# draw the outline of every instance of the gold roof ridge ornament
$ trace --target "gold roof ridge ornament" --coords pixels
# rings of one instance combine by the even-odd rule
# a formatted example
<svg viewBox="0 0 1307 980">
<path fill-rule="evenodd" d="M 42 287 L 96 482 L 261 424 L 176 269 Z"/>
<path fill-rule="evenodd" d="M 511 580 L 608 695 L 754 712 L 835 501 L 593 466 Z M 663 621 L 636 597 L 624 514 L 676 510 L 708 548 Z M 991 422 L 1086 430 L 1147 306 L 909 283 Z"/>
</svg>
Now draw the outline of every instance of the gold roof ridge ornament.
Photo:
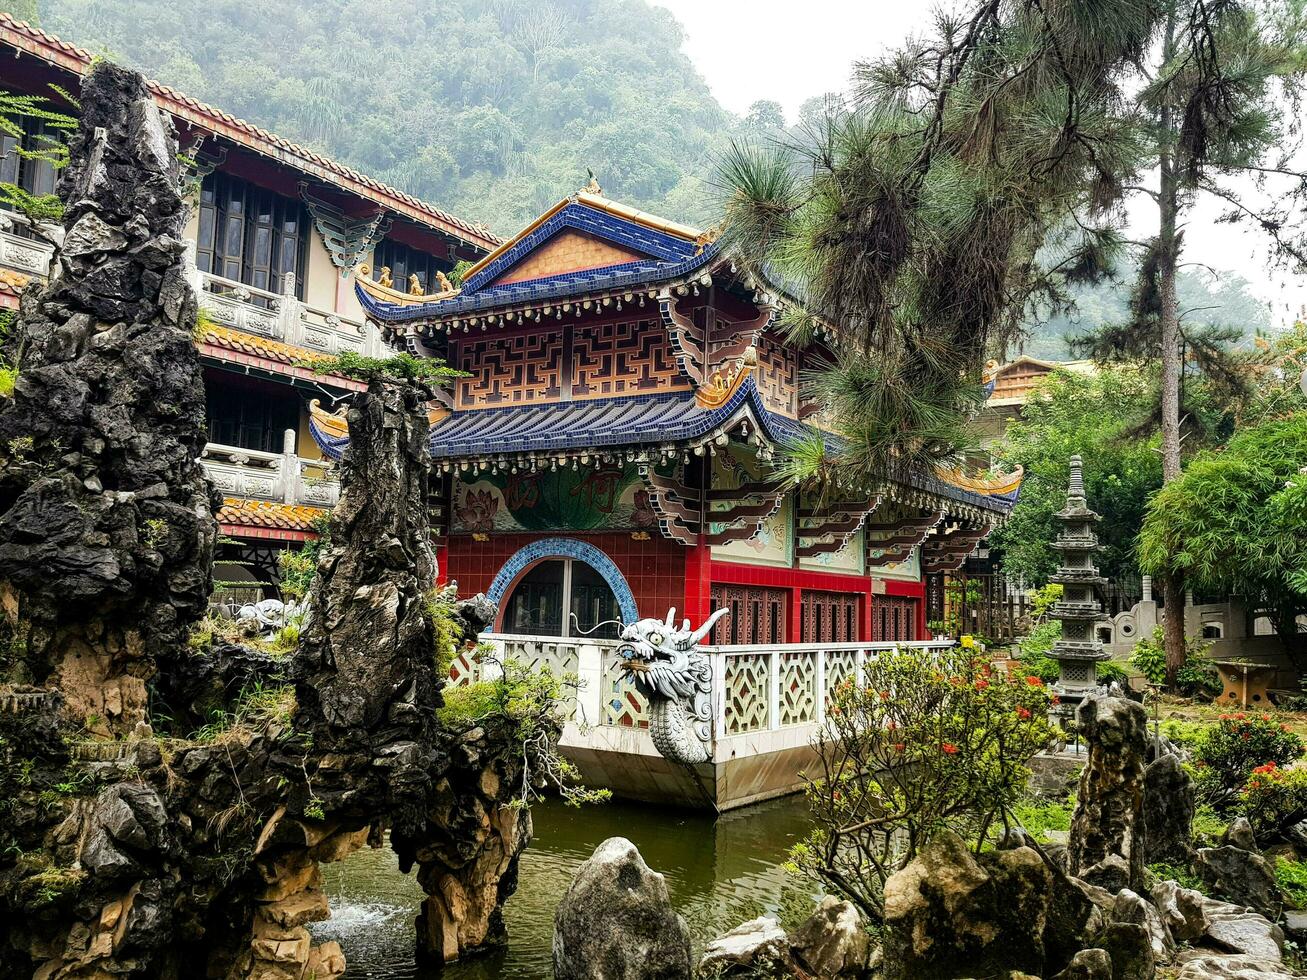
<svg viewBox="0 0 1307 980">
<path fill-rule="evenodd" d="M 438 272 L 437 279 L 441 286 L 441 292 L 423 294 L 412 291 L 417 288 L 416 277 L 410 277 L 408 285 L 409 291 L 405 292 L 394 288 L 390 280 L 389 267 L 382 267 L 382 280 L 371 279 L 372 265 L 366 261 L 356 266 L 354 270 L 355 281 L 364 291 L 377 300 L 401 306 L 410 306 L 436 302 L 452 298 L 460 294 L 461 290 L 450 282 L 444 273 Z"/>
<path fill-rule="evenodd" d="M 752 345 L 733 363 L 727 363 L 725 373 L 720 366 L 713 370 L 705 384 L 696 391 L 696 403 L 701 407 L 707 409 L 716 409 L 725 404 L 736 392 L 757 365 L 757 349 Z"/>
<path fill-rule="evenodd" d="M 597 196 L 603 196 L 603 190 L 595 174 L 592 169 L 587 168 L 589 179 L 587 183 L 576 193 L 581 194 L 589 194 Z"/>
<path fill-rule="evenodd" d="M 996 474 L 990 477 L 969 476 L 959 468 L 947 468 L 940 466 L 936 468 L 936 475 L 946 483 L 986 496 L 996 496 L 1015 492 L 1020 486 L 1024 476 L 1024 467 L 1019 464 L 1011 474 Z"/>
</svg>

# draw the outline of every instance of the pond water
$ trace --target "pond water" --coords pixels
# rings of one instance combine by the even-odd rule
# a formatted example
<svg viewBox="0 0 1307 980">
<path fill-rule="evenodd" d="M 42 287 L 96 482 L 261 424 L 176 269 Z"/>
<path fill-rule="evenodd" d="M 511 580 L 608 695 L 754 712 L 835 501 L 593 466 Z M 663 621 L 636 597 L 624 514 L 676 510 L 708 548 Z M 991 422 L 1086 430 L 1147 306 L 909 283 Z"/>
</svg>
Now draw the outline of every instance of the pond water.
<svg viewBox="0 0 1307 980">
<path fill-rule="evenodd" d="M 807 809 L 800 796 L 733 811 L 715 819 L 707 815 L 615 801 L 576 810 L 551 801 L 533 807 L 535 835 L 522 859 L 519 888 L 504 910 L 510 940 L 506 950 L 441 970 L 419 970 L 413 962 L 414 919 L 423 896 L 414 875 L 401 875 L 392 851 L 363 849 L 342 862 L 322 868 L 333 918 L 313 927 L 316 940 L 337 939 L 349 963 L 346 980 L 361 978 L 467 980 L 537 980 L 550 977 L 553 913 L 577 869 L 599 843 L 612 836 L 625 836 L 637 845 L 649 866 L 665 875 L 674 906 L 685 917 L 694 936 L 696 957 L 707 939 L 794 898 L 799 889 L 781 867 L 790 846 L 808 832 Z"/>
</svg>

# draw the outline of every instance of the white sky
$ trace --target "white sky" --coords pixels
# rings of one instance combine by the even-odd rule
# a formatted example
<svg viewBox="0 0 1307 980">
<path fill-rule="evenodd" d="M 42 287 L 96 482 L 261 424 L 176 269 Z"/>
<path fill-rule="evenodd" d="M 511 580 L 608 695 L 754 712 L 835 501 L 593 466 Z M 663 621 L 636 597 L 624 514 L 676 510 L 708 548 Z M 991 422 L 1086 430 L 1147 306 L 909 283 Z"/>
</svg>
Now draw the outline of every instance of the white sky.
<svg viewBox="0 0 1307 980">
<path fill-rule="evenodd" d="M 742 115 L 759 98 L 779 102 L 792 123 L 802 101 L 829 91 L 847 89 L 854 61 L 873 57 L 910 34 L 927 31 L 936 0 L 802 0 L 650 0 L 672 12 L 686 29 L 685 49 L 722 105 Z M 1307 286 L 1303 276 L 1269 268 L 1266 249 L 1259 234 L 1212 222 L 1221 209 L 1200 205 L 1191 215 L 1186 234 L 1186 260 L 1238 273 L 1251 282 L 1256 295 L 1271 304 L 1273 323 L 1287 323 L 1307 302 Z M 1146 221 L 1156 222 L 1155 213 L 1142 209 L 1138 237 L 1152 233 Z"/>
</svg>

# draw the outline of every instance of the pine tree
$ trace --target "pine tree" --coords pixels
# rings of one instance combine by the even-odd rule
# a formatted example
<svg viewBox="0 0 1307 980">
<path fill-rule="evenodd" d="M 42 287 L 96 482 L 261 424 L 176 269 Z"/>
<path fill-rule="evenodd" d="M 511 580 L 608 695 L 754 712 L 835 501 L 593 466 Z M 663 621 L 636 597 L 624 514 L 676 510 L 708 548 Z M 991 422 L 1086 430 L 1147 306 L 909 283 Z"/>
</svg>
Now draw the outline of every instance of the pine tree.
<svg viewBox="0 0 1307 980">
<path fill-rule="evenodd" d="M 1145 195 L 1156 207 L 1157 234 L 1143 245 L 1144 254 L 1131 305 L 1132 321 L 1102 331 L 1087 344 L 1094 357 L 1149 361 L 1160 354 L 1161 377 L 1159 410 L 1164 485 L 1178 479 L 1182 468 L 1182 385 L 1187 357 L 1222 384 L 1238 386 L 1237 367 L 1222 356 L 1222 335 L 1184 330 L 1175 287 L 1183 253 L 1183 224 L 1193 205 L 1205 194 L 1228 204 L 1226 220 L 1250 222 L 1266 234 L 1274 255 L 1301 266 L 1307 254 L 1307 237 L 1293 219 L 1301 210 L 1307 175 L 1289 168 L 1294 144 L 1293 108 L 1307 62 L 1307 21 L 1297 0 L 1162 0 L 1161 29 L 1140 67 L 1142 82 L 1135 97 L 1121 109 L 1123 121 L 1135 129 L 1142 153 L 1134 169 L 1121 177 L 1125 195 Z M 1184 661 L 1184 578 L 1178 567 L 1169 568 L 1162 577 L 1168 674 L 1172 679 Z M 1256 177 L 1254 187 L 1241 190 L 1231 178 Z"/>
<path fill-rule="evenodd" d="M 1131 69 L 1156 31 L 1155 5 L 1147 0 L 1104 0 L 1095 4 L 1008 3 L 982 0 L 958 18 L 940 14 L 933 33 L 859 68 L 855 104 L 833 108 L 804 141 L 786 145 L 736 145 L 723 165 L 728 241 L 745 261 L 787 278 L 804 298 L 804 308 L 790 316 L 790 329 L 798 336 L 826 327 L 839 339 L 830 365 L 808 380 L 811 392 L 839 420 L 848 444 L 835 455 L 817 443 L 794 448 L 791 464 L 794 477 L 856 481 L 950 458 L 966 440 L 966 420 L 980 406 L 981 367 L 988 353 L 1015 337 L 1024 311 L 1038 299 L 1063 299 L 1065 283 L 1095 278 L 1121 246 L 1107 214 L 1120 195 L 1117 175 L 1134 167 L 1137 135 L 1117 117 Z"/>
</svg>

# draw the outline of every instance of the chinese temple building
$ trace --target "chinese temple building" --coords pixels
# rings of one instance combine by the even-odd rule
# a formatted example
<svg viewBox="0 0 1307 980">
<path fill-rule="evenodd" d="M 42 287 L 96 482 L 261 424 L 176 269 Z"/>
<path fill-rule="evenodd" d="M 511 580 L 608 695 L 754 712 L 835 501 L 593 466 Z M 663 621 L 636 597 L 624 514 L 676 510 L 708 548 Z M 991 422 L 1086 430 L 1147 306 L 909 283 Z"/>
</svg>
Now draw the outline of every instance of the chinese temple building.
<svg viewBox="0 0 1307 980">
<path fill-rule="evenodd" d="M 312 358 L 347 351 L 386 357 L 394 350 L 367 321 L 352 285 L 353 266 L 362 261 L 391 270 L 398 279 L 423 291 L 462 260 L 477 260 L 500 242 L 490 232 L 285 139 L 154 81 L 149 90 L 176 132 L 182 152 L 194 161 L 192 213 L 186 236 L 191 247 L 191 277 L 205 315 L 196 339 L 204 367 L 209 442 L 201 461 L 225 497 L 219 516 L 224 543 L 216 572 L 220 596 L 244 600 L 276 595 L 276 555 L 312 537 L 338 496 L 337 470 L 309 435 L 311 403 L 332 404 L 364 386 L 348 378 L 317 375 L 295 365 Z M 52 86 L 75 93 L 94 56 L 89 52 L 0 11 L 0 88 L 47 98 L 52 110 L 77 114 Z M 47 276 L 54 249 L 17 213 L 0 209 L 0 308 L 14 309 L 26 284 Z M 49 162 L 13 152 L 16 147 L 38 148 L 47 132 L 41 119 L 22 119 L 22 135 L 0 134 L 0 178 L 36 196 L 54 191 L 56 174 Z"/>
<path fill-rule="evenodd" d="M 839 500 L 819 499 L 778 479 L 772 465 L 787 445 L 819 432 L 834 444 L 839 434 L 813 428 L 821 407 L 803 401 L 799 376 L 836 341 L 828 334 L 806 347 L 787 341 L 777 321 L 789 298 L 778 286 L 749 274 L 710 233 L 655 217 L 606 198 L 593 181 L 475 263 L 458 287 L 414 296 L 359 269 L 355 285 L 363 311 L 386 339 L 418 355 L 439 358 L 461 371 L 433 418 L 430 447 L 442 480 L 441 572 L 467 592 L 484 591 L 500 608 L 500 633 L 563 637 L 616 635 L 616 621 L 663 615 L 672 607 L 696 624 L 722 605 L 731 608 L 710 639 L 719 644 L 832 643 L 925 638 L 924 574 L 955 569 L 1014 504 L 1021 476 L 984 482 L 953 473 L 919 473 L 904 481 L 883 480 Z M 326 455 L 339 456 L 348 438 L 343 419 L 318 407 L 311 428 Z"/>
</svg>

